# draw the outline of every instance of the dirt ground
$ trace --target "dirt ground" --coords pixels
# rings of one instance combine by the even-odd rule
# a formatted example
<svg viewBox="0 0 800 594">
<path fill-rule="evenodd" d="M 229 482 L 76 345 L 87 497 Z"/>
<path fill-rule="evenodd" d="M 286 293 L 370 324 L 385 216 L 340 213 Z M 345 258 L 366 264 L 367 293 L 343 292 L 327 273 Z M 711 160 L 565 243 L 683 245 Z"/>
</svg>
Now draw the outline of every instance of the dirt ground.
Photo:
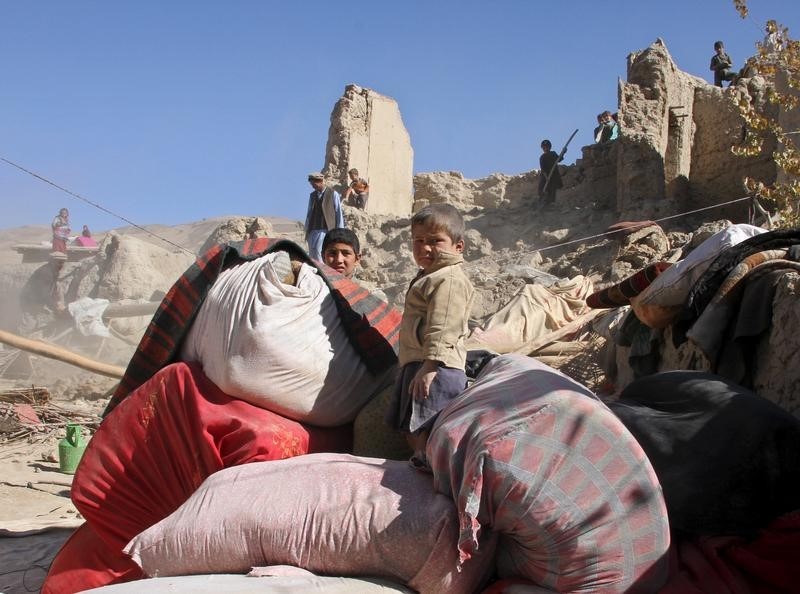
<svg viewBox="0 0 800 594">
<path fill-rule="evenodd" d="M 58 459 L 58 443 L 65 435 L 65 427 L 49 424 L 22 438 L 0 443 L 0 591 L 4 594 L 20 594 L 39 592 L 50 565 L 57 552 L 70 535 L 84 521 L 69 498 L 73 476 L 60 471 Z M 77 420 L 99 415 L 99 403 L 87 402 L 70 404 Z M 84 434 L 90 433 L 87 427 Z"/>
</svg>

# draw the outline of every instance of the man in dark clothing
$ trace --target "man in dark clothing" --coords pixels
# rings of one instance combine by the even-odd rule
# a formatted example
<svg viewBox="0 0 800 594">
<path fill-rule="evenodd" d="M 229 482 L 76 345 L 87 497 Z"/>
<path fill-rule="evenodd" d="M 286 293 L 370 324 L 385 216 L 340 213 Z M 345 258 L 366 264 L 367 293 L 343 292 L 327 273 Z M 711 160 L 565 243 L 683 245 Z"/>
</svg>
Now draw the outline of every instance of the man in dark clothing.
<svg viewBox="0 0 800 594">
<path fill-rule="evenodd" d="M 342 211 L 340 197 L 338 193 L 326 185 L 323 174 L 319 172 L 314 172 L 308 175 L 308 180 L 313 189 L 309 196 L 307 212 L 304 228 L 310 257 L 315 260 L 322 261 L 322 244 L 327 231 L 336 228 L 344 228 L 345 224 Z"/>
<path fill-rule="evenodd" d="M 539 159 L 540 165 L 539 187 L 538 188 L 539 196 L 544 205 L 550 205 L 554 204 L 557 190 L 564 186 L 563 185 L 557 163 L 563 160 L 563 153 L 560 155 L 552 150 L 552 145 L 550 141 L 545 139 L 541 143 L 542 154 Z"/>
<path fill-rule="evenodd" d="M 723 81 L 731 81 L 736 78 L 736 74 L 731 69 L 732 65 L 732 61 L 730 57 L 725 51 L 724 46 L 722 41 L 717 41 L 714 43 L 715 55 L 711 57 L 710 68 L 714 73 L 714 84 L 719 87 L 723 86 Z"/>
</svg>

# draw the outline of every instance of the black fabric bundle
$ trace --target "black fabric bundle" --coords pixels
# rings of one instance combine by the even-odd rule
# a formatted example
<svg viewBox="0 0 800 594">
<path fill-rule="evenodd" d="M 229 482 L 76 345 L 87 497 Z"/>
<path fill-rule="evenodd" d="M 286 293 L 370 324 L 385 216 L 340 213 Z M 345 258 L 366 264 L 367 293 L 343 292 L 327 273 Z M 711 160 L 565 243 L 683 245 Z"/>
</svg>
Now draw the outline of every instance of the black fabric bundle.
<svg viewBox="0 0 800 594">
<path fill-rule="evenodd" d="M 672 529 L 694 535 L 735 535 L 751 536 L 775 517 L 800 508 L 800 421 L 781 407 L 724 378 L 709 373 L 693 371 L 669 371 L 635 380 L 623 390 L 619 400 L 608 405 L 637 439 L 648 456 L 662 485 Z"/>
</svg>

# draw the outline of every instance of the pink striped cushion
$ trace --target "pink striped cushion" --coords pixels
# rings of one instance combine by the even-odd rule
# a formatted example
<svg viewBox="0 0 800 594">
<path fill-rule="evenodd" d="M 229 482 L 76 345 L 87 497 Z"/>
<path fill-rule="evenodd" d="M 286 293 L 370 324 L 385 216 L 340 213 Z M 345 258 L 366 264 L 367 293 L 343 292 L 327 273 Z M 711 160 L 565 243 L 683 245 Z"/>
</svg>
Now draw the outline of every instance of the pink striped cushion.
<svg viewBox="0 0 800 594">
<path fill-rule="evenodd" d="M 433 470 L 435 488 L 456 500 L 461 530 L 459 545 L 462 560 L 476 552 L 479 534 L 488 528 L 500 534 L 497 556 L 499 577 L 522 577 L 542 587 L 561 592 L 655 592 L 667 575 L 666 554 L 669 544 L 667 513 L 657 477 L 640 446 L 616 416 L 585 387 L 534 359 L 518 355 L 503 355 L 490 361 L 476 382 L 440 414 L 429 438 L 427 453 Z"/>
</svg>

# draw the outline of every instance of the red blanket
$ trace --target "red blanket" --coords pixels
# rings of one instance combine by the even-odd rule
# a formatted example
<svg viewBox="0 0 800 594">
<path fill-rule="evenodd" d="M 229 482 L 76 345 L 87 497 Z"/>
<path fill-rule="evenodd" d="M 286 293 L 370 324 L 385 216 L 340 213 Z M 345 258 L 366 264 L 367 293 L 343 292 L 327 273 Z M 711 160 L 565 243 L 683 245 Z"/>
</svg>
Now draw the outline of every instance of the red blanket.
<svg viewBox="0 0 800 594">
<path fill-rule="evenodd" d="M 164 368 L 132 393 L 106 418 L 90 441 L 73 481 L 72 500 L 96 536 L 91 542 L 108 548 L 101 556 L 113 559 L 113 565 L 125 566 L 121 549 L 138 533 L 164 518 L 182 504 L 209 475 L 220 469 L 256 461 L 283 459 L 312 452 L 347 452 L 351 446 L 351 426 L 327 429 L 306 426 L 226 395 L 205 377 L 198 365 L 175 363 Z M 52 594 L 78 591 L 96 583 L 100 577 L 90 566 L 81 574 L 73 560 L 86 558 L 86 545 L 70 539 L 58 554 L 42 591 Z M 126 573 L 127 579 L 138 578 L 136 574 Z M 70 567 L 69 575 L 61 573 L 64 567 Z"/>
</svg>

